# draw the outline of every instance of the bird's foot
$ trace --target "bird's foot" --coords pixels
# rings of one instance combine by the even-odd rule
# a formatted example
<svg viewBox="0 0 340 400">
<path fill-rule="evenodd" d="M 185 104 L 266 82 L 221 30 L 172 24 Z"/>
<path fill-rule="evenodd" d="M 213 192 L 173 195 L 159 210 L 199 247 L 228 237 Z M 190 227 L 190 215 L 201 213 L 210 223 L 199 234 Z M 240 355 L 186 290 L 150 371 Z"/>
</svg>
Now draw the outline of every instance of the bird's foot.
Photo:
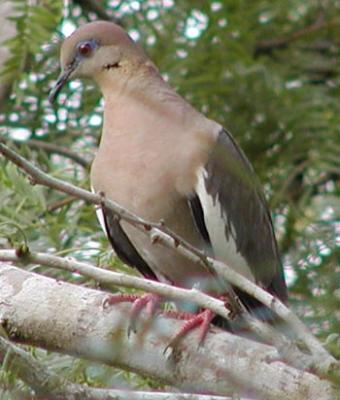
<svg viewBox="0 0 340 400">
<path fill-rule="evenodd" d="M 132 332 L 136 333 L 137 329 L 136 328 L 136 324 L 139 316 L 143 308 L 145 307 L 147 314 L 148 318 L 152 318 L 155 314 L 157 309 L 162 301 L 161 296 L 155 294 L 149 293 L 151 294 L 146 294 L 142 296 L 135 300 L 132 306 L 130 314 L 130 322 L 128 330 L 128 336 Z"/>
<path fill-rule="evenodd" d="M 138 298 L 139 300 L 140 296 L 129 294 L 117 294 L 113 295 L 109 295 L 105 297 L 102 304 L 103 308 L 107 308 L 112 305 L 123 302 L 129 302 L 134 303 Z"/>
<path fill-rule="evenodd" d="M 196 328 L 199 328 L 198 347 L 203 343 L 206 336 L 209 330 L 210 323 L 215 316 L 214 312 L 208 309 L 207 309 L 195 314 L 172 311 L 164 313 L 168 316 L 179 319 L 186 320 L 186 321 L 179 331 L 172 338 L 167 346 L 164 351 L 165 352 L 170 348 L 176 348 L 179 342 L 187 333 Z"/>
<path fill-rule="evenodd" d="M 135 333 L 137 332 L 136 326 L 138 318 L 144 307 L 149 318 L 153 317 L 162 300 L 161 296 L 152 293 L 141 296 L 126 294 L 109 295 L 103 302 L 103 307 L 105 308 L 111 305 L 116 304 L 122 302 L 129 302 L 133 303 L 130 312 L 130 320 L 128 328 L 128 337 L 132 331 Z"/>
</svg>

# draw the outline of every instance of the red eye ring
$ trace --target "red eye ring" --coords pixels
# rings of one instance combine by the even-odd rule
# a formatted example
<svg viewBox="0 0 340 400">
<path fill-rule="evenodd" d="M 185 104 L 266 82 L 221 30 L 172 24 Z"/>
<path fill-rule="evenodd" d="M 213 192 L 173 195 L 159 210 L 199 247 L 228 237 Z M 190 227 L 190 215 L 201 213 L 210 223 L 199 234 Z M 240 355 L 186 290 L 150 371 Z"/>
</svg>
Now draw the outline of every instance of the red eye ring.
<svg viewBox="0 0 340 400">
<path fill-rule="evenodd" d="M 87 57 L 92 53 L 93 49 L 93 47 L 91 43 L 89 42 L 86 42 L 79 44 L 78 49 L 79 54 L 81 54 L 83 56 Z"/>
</svg>

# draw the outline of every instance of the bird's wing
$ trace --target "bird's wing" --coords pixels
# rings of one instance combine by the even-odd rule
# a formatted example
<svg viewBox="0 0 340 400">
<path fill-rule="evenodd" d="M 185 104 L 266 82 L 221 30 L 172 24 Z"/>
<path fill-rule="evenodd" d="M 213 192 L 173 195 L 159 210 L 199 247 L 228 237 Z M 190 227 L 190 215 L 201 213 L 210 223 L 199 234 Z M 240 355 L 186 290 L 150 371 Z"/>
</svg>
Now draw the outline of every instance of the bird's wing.
<svg viewBox="0 0 340 400">
<path fill-rule="evenodd" d="M 225 130 L 221 130 L 207 163 L 199 172 L 198 181 L 195 191 L 188 200 L 196 225 L 206 243 L 210 245 L 214 256 L 228 264 L 236 270 L 254 281 L 273 294 L 285 301 L 287 297 L 287 291 L 269 210 L 258 180 L 249 162 L 230 134 Z"/>
<path fill-rule="evenodd" d="M 155 274 L 138 252 L 122 228 L 118 216 L 108 209 L 102 209 L 97 210 L 98 219 L 99 219 L 106 234 L 114 250 L 119 258 L 126 264 L 137 269 L 146 279 L 158 280 Z"/>
</svg>

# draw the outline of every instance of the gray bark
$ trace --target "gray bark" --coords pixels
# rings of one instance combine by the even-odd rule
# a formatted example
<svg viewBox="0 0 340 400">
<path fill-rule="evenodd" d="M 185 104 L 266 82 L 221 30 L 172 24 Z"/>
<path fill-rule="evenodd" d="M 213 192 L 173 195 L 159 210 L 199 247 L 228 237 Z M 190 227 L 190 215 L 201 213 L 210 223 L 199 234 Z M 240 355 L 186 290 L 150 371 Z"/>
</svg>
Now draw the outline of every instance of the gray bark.
<svg viewBox="0 0 340 400">
<path fill-rule="evenodd" d="M 5 1 L 0 3 L 0 71 L 10 55 L 8 48 L 2 43 L 4 42 L 12 37 L 16 34 L 16 28 L 14 22 L 7 19 L 9 16 L 13 16 L 13 4 L 9 1 Z M 10 85 L 10 82 L 0 79 L 0 106 L 7 93 Z"/>
<path fill-rule="evenodd" d="M 215 329 L 207 337 L 204 345 L 198 349 L 195 339 L 196 331 L 186 336 L 175 351 L 164 354 L 164 350 L 170 339 L 179 328 L 183 322 L 159 316 L 152 323 L 143 317 L 138 325 L 138 334 L 127 335 L 128 314 L 130 305 L 121 303 L 104 310 L 102 306 L 106 293 L 62 282 L 24 271 L 0 262 L 0 314 L 3 325 L 13 340 L 68 354 L 101 362 L 133 371 L 170 384 L 187 391 L 228 395 L 237 393 L 242 396 L 259 399 L 279 400 L 330 400 L 335 398 L 335 394 L 330 383 L 312 374 L 292 368 L 277 360 L 279 356 L 275 348 L 268 346 Z"/>
</svg>

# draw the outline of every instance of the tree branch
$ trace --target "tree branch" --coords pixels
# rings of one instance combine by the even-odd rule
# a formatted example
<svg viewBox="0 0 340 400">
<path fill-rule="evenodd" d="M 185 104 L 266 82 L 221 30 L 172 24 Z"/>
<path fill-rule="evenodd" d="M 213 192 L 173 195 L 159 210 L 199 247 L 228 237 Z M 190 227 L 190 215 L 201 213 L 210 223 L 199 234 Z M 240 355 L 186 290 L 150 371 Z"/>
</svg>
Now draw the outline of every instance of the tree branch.
<svg viewBox="0 0 340 400">
<path fill-rule="evenodd" d="M 322 374 L 327 374 L 330 370 L 339 369 L 339 364 L 322 346 L 319 342 L 308 330 L 305 326 L 292 311 L 276 298 L 230 268 L 225 264 L 207 256 L 199 250 L 194 248 L 182 238 L 172 232 L 161 223 L 156 223 L 147 221 L 131 213 L 111 200 L 105 199 L 101 196 L 76 187 L 70 184 L 51 177 L 4 145 L 0 143 L 0 152 L 30 176 L 32 183 L 38 183 L 63 192 L 109 209 L 150 237 L 152 243 L 162 243 L 163 245 L 174 249 L 190 260 L 201 264 L 215 273 L 219 278 L 223 277 L 227 282 L 249 294 L 258 300 L 269 308 L 279 316 L 305 345 L 311 354 L 313 359 L 312 364 L 314 369 Z"/>
<path fill-rule="evenodd" d="M 77 261 L 70 257 L 64 258 L 43 253 L 25 252 L 21 254 L 19 250 L 0 250 L 0 261 L 15 262 L 34 263 L 43 265 L 68 271 L 72 273 L 77 273 L 95 280 L 100 283 L 105 285 L 139 289 L 148 292 L 152 292 L 169 299 L 183 301 L 189 301 L 199 305 L 200 307 L 210 309 L 224 318 L 229 319 L 229 311 L 227 310 L 223 301 L 212 297 L 196 289 L 187 289 L 175 287 L 168 284 L 145 279 L 95 267 L 87 263 Z"/>
<path fill-rule="evenodd" d="M 312 374 L 295 369 L 275 360 L 278 354 L 275 348 L 227 333 L 216 329 L 208 335 L 204 346 L 198 349 L 192 337 L 194 333 L 189 334 L 170 355 L 165 355 L 163 350 L 169 340 L 182 324 L 181 321 L 160 317 L 153 321 L 153 329 L 150 329 L 150 322 L 142 313 L 138 335 L 126 335 L 127 314 L 129 310 L 128 304 L 118 304 L 105 310 L 102 306 L 105 295 L 101 292 L 48 278 L 0 263 L 0 311 L 2 324 L 11 339 L 52 350 L 98 361 L 111 365 L 131 370 L 175 386 L 182 390 L 216 394 L 228 396 L 238 393 L 242 396 L 266 400 L 299 400 L 307 398 L 311 400 L 330 400 L 335 398 L 335 393 L 330 383 Z"/>
<path fill-rule="evenodd" d="M 60 208 L 64 207 L 64 206 L 68 205 L 76 200 L 79 200 L 74 197 L 70 196 L 69 196 L 61 199 L 52 203 L 48 204 L 47 207 L 46 211 L 49 212 L 53 212 Z"/>
<path fill-rule="evenodd" d="M 319 17 L 315 22 L 310 25 L 300 29 L 287 35 L 269 39 L 260 41 L 257 44 L 254 52 L 256 57 L 262 54 L 270 54 L 273 50 L 286 47 L 292 42 L 301 38 L 309 35 L 319 30 L 329 28 L 338 25 L 338 22 L 335 18 L 329 21 L 323 19 Z"/>
<path fill-rule="evenodd" d="M 30 139 L 23 141 L 10 139 L 0 138 L 0 142 L 7 144 L 9 143 L 13 143 L 18 146 L 26 145 L 30 148 L 35 149 L 39 149 L 43 150 L 48 153 L 57 154 L 72 160 L 80 165 L 85 168 L 89 168 L 91 163 L 83 157 L 73 151 L 69 149 L 55 144 L 42 141 L 43 140 Z"/>
<path fill-rule="evenodd" d="M 229 311 L 227 310 L 223 301 L 207 295 L 195 289 L 185 289 L 174 287 L 174 286 L 107 270 L 95 267 L 87 263 L 76 261 L 70 257 L 64 258 L 48 254 L 31 252 L 27 249 L 23 250 L 5 249 L 0 251 L 0 260 L 9 262 L 35 263 L 54 268 L 62 269 L 72 273 L 77 273 L 81 275 L 95 280 L 99 283 L 109 287 L 114 285 L 122 287 L 138 289 L 157 294 L 165 298 L 194 303 L 205 309 L 210 309 L 216 314 L 224 318 L 229 319 Z M 302 370 L 310 368 L 311 358 L 303 353 L 287 339 L 276 330 L 248 315 L 245 317 L 250 328 L 261 337 L 265 339 L 265 343 L 274 345 L 279 351 L 283 359 L 291 365 Z"/>
<path fill-rule="evenodd" d="M 99 19 L 101 19 L 109 21 L 114 22 L 119 25 L 123 25 L 121 19 L 117 18 L 112 15 L 108 14 L 108 13 L 105 7 L 101 5 L 99 1 L 93 0 L 74 0 L 74 2 L 79 4 L 81 8 L 82 8 L 86 11 L 89 11 L 95 13 Z"/>
<path fill-rule="evenodd" d="M 37 361 L 32 355 L 4 338 L 0 337 L 0 356 L 2 359 L 6 358 L 6 362 L 7 368 L 13 371 L 18 377 L 32 388 L 37 396 L 48 396 L 48 400 L 228 400 L 232 400 L 228 397 L 212 396 L 165 392 L 150 392 L 129 390 L 103 389 L 94 388 L 83 385 L 73 383 L 48 370 L 46 366 Z"/>
<path fill-rule="evenodd" d="M 15 14 L 15 8 L 12 2 L 8 1 L 2 1 L 0 4 L 0 22 L 2 29 L 1 28 L 0 49 L 0 71 L 2 70 L 7 61 L 10 57 L 10 52 L 8 48 L 4 44 L 5 41 L 10 39 L 16 35 L 16 26 L 13 20 L 8 19 L 9 16 L 13 17 Z M 6 80 L 2 77 L 0 81 L 0 110 L 3 104 L 9 96 L 12 84 L 13 84 L 12 80 Z"/>
<path fill-rule="evenodd" d="M 52 399 L 56 398 L 57 394 L 63 393 L 66 394 L 61 388 L 66 387 L 64 380 L 60 378 L 55 374 L 51 373 L 47 368 L 40 363 L 30 354 L 14 344 L 2 337 L 0 337 L 0 358 L 6 360 L 4 367 L 13 371 L 18 377 L 32 388 L 38 396 L 50 395 Z"/>
</svg>

